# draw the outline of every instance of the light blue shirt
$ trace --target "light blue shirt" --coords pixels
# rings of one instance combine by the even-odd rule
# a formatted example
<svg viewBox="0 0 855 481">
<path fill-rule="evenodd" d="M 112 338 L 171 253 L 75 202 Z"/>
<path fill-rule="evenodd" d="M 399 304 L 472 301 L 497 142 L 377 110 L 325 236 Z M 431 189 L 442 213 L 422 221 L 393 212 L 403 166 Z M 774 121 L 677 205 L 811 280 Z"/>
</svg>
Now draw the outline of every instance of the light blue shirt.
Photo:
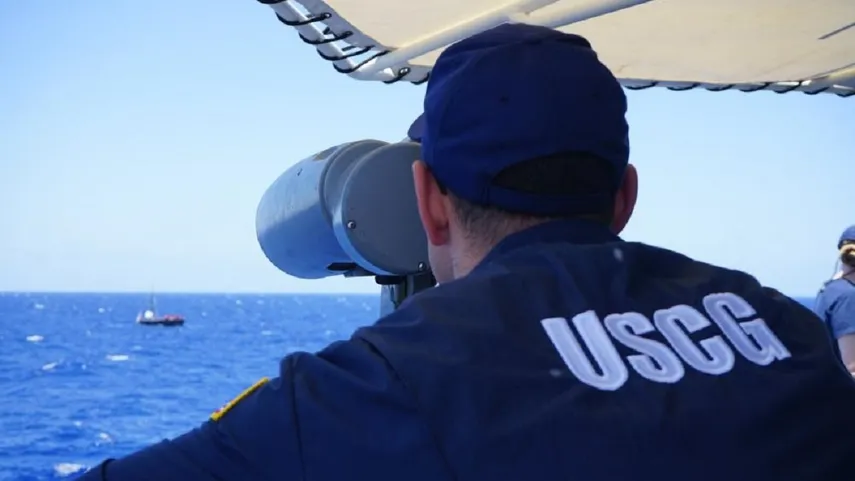
<svg viewBox="0 0 855 481">
<path fill-rule="evenodd" d="M 814 308 L 815 313 L 825 322 L 830 334 L 835 341 L 846 335 L 855 334 L 855 282 L 841 278 L 826 283 L 816 297 Z M 838 344 L 835 342 L 835 350 Z"/>
</svg>

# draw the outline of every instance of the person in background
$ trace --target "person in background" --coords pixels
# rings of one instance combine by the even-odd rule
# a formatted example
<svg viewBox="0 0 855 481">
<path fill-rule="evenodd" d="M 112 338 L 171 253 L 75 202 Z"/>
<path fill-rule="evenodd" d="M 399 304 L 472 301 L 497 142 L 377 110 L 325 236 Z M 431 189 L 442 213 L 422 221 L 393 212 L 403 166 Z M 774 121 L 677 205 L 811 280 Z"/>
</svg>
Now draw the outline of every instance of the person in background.
<svg viewBox="0 0 855 481">
<path fill-rule="evenodd" d="M 846 229 L 841 235 L 838 243 L 840 268 L 830 281 L 826 282 L 820 290 L 816 298 L 814 309 L 816 313 L 825 322 L 834 341 L 834 345 L 842 361 L 850 373 L 855 377 L 855 224 Z"/>
<path fill-rule="evenodd" d="M 421 132 L 410 137 L 421 142 L 422 159 L 412 165 L 418 211 L 428 240 L 430 265 L 440 285 L 409 298 L 393 313 L 316 353 L 298 352 L 285 356 L 276 379 L 259 382 L 192 431 L 99 466 L 82 476 L 86 481 L 342 481 L 568 481 L 851 481 L 855 447 L 855 381 L 841 369 L 823 326 L 810 310 L 743 273 L 696 261 L 678 253 L 618 237 L 634 212 L 639 178 L 629 159 L 626 93 L 585 38 L 542 27 L 508 23 L 453 44 L 439 55 L 427 86 Z"/>
</svg>

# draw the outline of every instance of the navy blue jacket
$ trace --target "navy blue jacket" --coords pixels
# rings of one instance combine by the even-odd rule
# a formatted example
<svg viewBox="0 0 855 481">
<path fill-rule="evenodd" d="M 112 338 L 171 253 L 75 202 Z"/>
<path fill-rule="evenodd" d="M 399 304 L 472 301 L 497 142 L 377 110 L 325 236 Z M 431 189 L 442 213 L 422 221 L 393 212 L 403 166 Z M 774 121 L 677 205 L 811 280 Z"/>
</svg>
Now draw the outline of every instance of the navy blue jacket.
<svg viewBox="0 0 855 481">
<path fill-rule="evenodd" d="M 112 481 L 297 481 L 394 481 L 476 480 L 481 481 L 649 481 L 837 481 L 849 478 L 855 456 L 855 383 L 837 360 L 823 326 L 811 311 L 743 273 L 701 263 L 667 250 L 621 240 L 599 225 L 582 222 L 553 222 L 508 237 L 467 277 L 417 294 L 394 313 L 319 352 L 291 354 L 282 361 L 280 376 L 256 390 L 221 416 L 184 435 L 105 465 L 105 479 Z M 87 480 L 101 480 L 100 467 L 82 476 Z"/>
</svg>

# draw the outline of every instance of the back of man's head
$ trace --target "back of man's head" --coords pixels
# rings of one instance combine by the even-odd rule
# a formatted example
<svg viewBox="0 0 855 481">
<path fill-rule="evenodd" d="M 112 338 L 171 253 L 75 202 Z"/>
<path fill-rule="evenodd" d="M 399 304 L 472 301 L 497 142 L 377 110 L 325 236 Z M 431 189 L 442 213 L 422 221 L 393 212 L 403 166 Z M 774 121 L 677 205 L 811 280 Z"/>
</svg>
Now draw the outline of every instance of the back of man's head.
<svg viewBox="0 0 855 481">
<path fill-rule="evenodd" d="M 599 60 L 586 39 L 547 28 L 508 23 L 453 44 L 441 54 L 432 71 L 424 103 L 424 114 L 411 126 L 410 137 L 422 143 L 422 158 L 441 189 L 449 195 L 462 226 L 470 235 L 492 244 L 511 232 L 549 219 L 582 218 L 609 225 L 614 221 L 615 200 L 627 170 L 629 151 L 625 96 L 616 78 Z"/>
</svg>

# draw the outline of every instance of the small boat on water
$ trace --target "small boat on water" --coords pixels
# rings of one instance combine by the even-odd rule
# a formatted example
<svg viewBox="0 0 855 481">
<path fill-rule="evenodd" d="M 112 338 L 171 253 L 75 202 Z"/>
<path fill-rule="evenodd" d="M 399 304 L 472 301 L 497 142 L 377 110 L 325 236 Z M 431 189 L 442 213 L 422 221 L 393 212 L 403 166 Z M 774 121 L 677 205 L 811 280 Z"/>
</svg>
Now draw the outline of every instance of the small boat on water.
<svg viewBox="0 0 855 481">
<path fill-rule="evenodd" d="M 137 315 L 136 323 L 143 325 L 177 326 L 181 326 L 184 324 L 185 320 L 183 316 L 172 314 L 158 316 L 156 312 L 156 305 L 153 293 L 150 297 L 148 308 Z"/>
</svg>

